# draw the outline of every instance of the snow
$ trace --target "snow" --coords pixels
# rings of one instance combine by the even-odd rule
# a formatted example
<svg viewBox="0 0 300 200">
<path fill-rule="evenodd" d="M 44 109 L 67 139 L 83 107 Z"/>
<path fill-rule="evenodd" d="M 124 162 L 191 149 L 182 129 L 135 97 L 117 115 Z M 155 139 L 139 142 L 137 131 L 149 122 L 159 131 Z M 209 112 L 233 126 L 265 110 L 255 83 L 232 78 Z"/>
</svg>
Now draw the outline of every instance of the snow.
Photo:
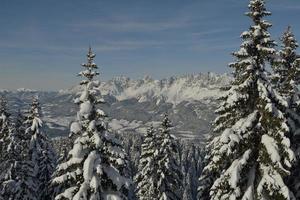
<svg viewBox="0 0 300 200">
<path fill-rule="evenodd" d="M 117 187 L 118 190 L 120 190 L 123 185 L 124 187 L 124 185 L 128 187 L 130 184 L 130 183 L 129 179 L 126 178 L 120 175 L 119 171 L 114 167 L 112 166 L 107 166 L 109 167 L 104 167 L 104 171 L 106 174 L 113 182 Z"/>
<path fill-rule="evenodd" d="M 226 172 L 221 175 L 221 177 L 216 180 L 213 185 L 212 188 L 213 189 L 220 187 L 225 178 L 225 180 L 226 180 L 232 189 L 232 193 L 230 194 L 225 195 L 227 196 L 231 196 L 227 199 L 231 199 L 235 200 L 238 199 L 235 197 L 239 197 L 243 194 L 241 194 L 241 190 L 239 186 L 240 180 L 242 173 L 242 171 L 247 163 L 249 158 L 250 158 L 251 150 L 247 150 L 242 156 L 242 157 L 233 161 L 231 165 L 226 171 Z M 222 194 L 217 193 L 215 197 L 212 199 L 214 199 L 222 197 L 223 200 L 225 196 L 222 196 Z"/>
<path fill-rule="evenodd" d="M 118 195 L 112 194 L 104 194 L 103 196 L 104 200 L 122 200 Z"/>
<path fill-rule="evenodd" d="M 230 184 L 232 188 L 236 188 L 238 185 L 240 179 L 242 168 L 247 162 L 250 156 L 251 152 L 251 150 L 247 150 L 244 154 L 242 158 L 233 162 L 231 166 L 228 170 L 231 174 L 230 178 L 229 183 Z"/>
<path fill-rule="evenodd" d="M 96 122 L 97 121 L 94 120 L 90 121 L 90 122 L 88 126 L 88 130 L 92 131 L 96 129 Z"/>
<path fill-rule="evenodd" d="M 282 194 L 286 199 L 293 199 L 290 194 L 290 192 L 288 188 L 285 184 L 280 174 L 276 171 L 267 166 L 262 165 L 261 168 L 260 166 L 263 175 L 257 187 L 257 191 L 258 193 L 262 198 L 263 199 L 268 199 L 265 195 L 265 190 L 273 191 L 274 188 L 276 188 L 278 193 Z"/>
<path fill-rule="evenodd" d="M 73 195 L 73 194 L 77 189 L 77 187 L 71 187 L 67 189 L 62 193 L 55 197 L 55 200 L 62 199 L 60 198 L 64 197 L 68 199 L 72 199 Z"/>
<path fill-rule="evenodd" d="M 212 145 L 217 142 L 220 141 L 220 153 L 226 153 L 227 155 L 235 151 L 235 145 L 241 140 L 242 136 L 243 135 L 243 137 L 247 137 L 247 134 L 244 134 L 243 133 L 247 132 L 248 128 L 252 126 L 252 123 L 256 120 L 258 112 L 256 111 L 246 117 L 241 119 L 235 123 L 235 125 L 230 128 L 224 130 L 224 131 L 221 135 L 221 136 L 214 138 L 210 145 Z M 217 155 L 213 157 L 214 161 L 219 161 L 217 160 L 222 159 Z"/>
<path fill-rule="evenodd" d="M 261 143 L 265 146 L 268 153 L 269 154 L 272 161 L 274 163 L 280 162 L 280 156 L 278 151 L 279 149 L 278 150 L 278 145 L 276 143 L 275 139 L 265 134 L 265 135 L 262 136 Z"/>
<path fill-rule="evenodd" d="M 70 127 L 70 129 L 71 133 L 78 134 L 81 130 L 81 125 L 77 122 L 73 122 Z"/>
<path fill-rule="evenodd" d="M 268 135 L 264 134 L 262 137 L 261 143 L 264 145 L 273 163 L 278 165 L 278 167 L 284 171 L 288 171 L 282 167 L 281 162 L 281 158 L 279 154 L 279 149 L 276 140 Z M 294 155 L 293 151 L 289 149 L 289 139 L 288 139 L 285 137 L 283 137 L 283 141 L 280 142 L 283 144 L 284 144 L 284 150 L 288 153 L 288 157 L 284 159 L 285 165 L 290 166 L 291 166 L 291 161 L 294 160 Z"/>
<path fill-rule="evenodd" d="M 195 74 L 175 77 L 171 77 L 167 79 L 158 80 L 154 80 L 148 77 L 142 79 L 136 80 L 132 80 L 126 77 L 117 77 L 113 79 L 106 82 L 102 82 L 98 88 L 104 96 L 108 94 L 116 97 L 118 101 L 134 98 L 141 102 L 152 100 L 153 98 L 157 99 L 157 102 L 165 101 L 169 103 L 177 104 L 183 101 L 202 100 L 206 99 L 211 98 L 217 99 L 223 93 L 219 88 L 228 84 L 231 80 L 228 74 L 219 75 L 212 73 L 202 73 L 198 74 Z M 82 91 L 82 87 L 76 87 L 70 90 L 62 90 L 59 92 L 63 94 L 76 93 Z"/>
<path fill-rule="evenodd" d="M 20 92 L 37 92 L 37 90 L 34 90 L 26 88 L 19 88 L 15 91 Z"/>
<path fill-rule="evenodd" d="M 41 119 L 40 119 L 36 117 L 35 117 L 32 122 L 31 130 L 34 131 L 34 130 L 38 130 L 40 126 L 41 127 L 42 126 L 42 122 Z"/>
<path fill-rule="evenodd" d="M 85 117 L 89 115 L 92 109 L 92 105 L 90 101 L 86 101 L 80 104 L 80 110 L 79 112 L 81 116 L 85 116 Z"/>
<path fill-rule="evenodd" d="M 82 93 L 79 99 L 81 102 L 82 100 L 82 102 L 87 100 L 89 95 L 89 92 L 86 88 Z"/>
<path fill-rule="evenodd" d="M 105 112 L 103 110 L 99 109 L 96 110 L 98 111 L 96 111 L 99 116 L 106 116 Z"/>
<path fill-rule="evenodd" d="M 96 151 L 92 151 L 92 153 L 91 151 L 87 158 L 84 162 L 83 169 L 83 175 L 85 182 L 90 182 L 92 178 L 93 172 L 94 174 L 94 164 L 96 159 L 100 159 L 99 158 L 96 152 Z"/>
</svg>

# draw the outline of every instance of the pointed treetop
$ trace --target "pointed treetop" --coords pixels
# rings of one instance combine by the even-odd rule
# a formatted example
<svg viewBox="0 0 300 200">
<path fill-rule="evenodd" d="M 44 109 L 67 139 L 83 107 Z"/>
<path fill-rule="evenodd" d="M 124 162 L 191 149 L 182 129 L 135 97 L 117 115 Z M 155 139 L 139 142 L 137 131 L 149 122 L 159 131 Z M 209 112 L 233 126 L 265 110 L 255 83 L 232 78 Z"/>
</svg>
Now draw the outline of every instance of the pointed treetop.
<svg viewBox="0 0 300 200">
<path fill-rule="evenodd" d="M 93 60 L 93 59 L 96 55 L 97 54 L 93 54 L 92 49 L 90 44 L 89 46 L 89 50 L 87 56 L 89 61 L 89 58 Z"/>
<path fill-rule="evenodd" d="M 33 96 L 31 107 L 31 113 L 33 116 L 34 117 L 40 117 L 40 107 L 39 98 L 36 94 L 36 96 Z"/>
<path fill-rule="evenodd" d="M 299 46 L 292 31 L 291 26 L 288 26 L 286 31 L 284 33 L 282 37 L 281 38 L 282 44 L 283 42 L 282 47 L 287 48 L 292 48 L 289 50 L 294 50 Z"/>
<path fill-rule="evenodd" d="M 94 59 L 96 55 L 92 52 L 92 49 L 90 45 L 89 48 L 87 56 L 87 63 L 83 63 L 82 66 L 87 69 L 85 70 L 80 72 L 79 75 L 80 76 L 82 76 L 88 79 L 88 81 L 92 81 L 95 76 L 99 75 L 100 74 L 96 71 L 92 71 L 98 69 L 97 65 L 94 63 Z M 82 84 L 87 84 L 87 82 L 85 81 L 83 81 Z"/>
<path fill-rule="evenodd" d="M 265 7 L 265 1 L 263 0 L 251 0 L 248 6 L 248 7 L 250 11 L 245 14 L 254 20 L 254 22 L 258 23 L 264 16 L 268 16 L 271 15 L 271 12 L 267 11 Z"/>
<path fill-rule="evenodd" d="M 154 132 L 154 128 L 152 123 L 149 128 L 148 127 L 146 135 L 151 136 L 152 136 Z"/>
<path fill-rule="evenodd" d="M 39 99 L 38 95 L 34 96 L 32 98 L 32 104 L 37 105 L 39 105 Z"/>
<path fill-rule="evenodd" d="M 163 127 L 168 129 L 168 128 L 172 127 L 171 124 L 170 120 L 169 120 L 167 112 L 166 114 L 165 112 L 164 117 L 162 124 Z"/>
<path fill-rule="evenodd" d="M 0 99 L 0 111 L 1 113 L 5 113 L 6 111 L 7 105 L 7 101 L 5 97 L 3 96 L 1 96 Z"/>
<path fill-rule="evenodd" d="M 81 65 L 84 67 L 97 69 L 97 66 L 93 61 L 96 55 L 96 53 L 95 55 L 92 51 L 92 49 L 90 45 L 89 48 L 87 56 L 87 61 L 86 65 L 85 63 Z"/>
<path fill-rule="evenodd" d="M 10 114 L 8 113 L 7 106 L 7 101 L 5 97 L 3 96 L 1 96 L 0 99 L 0 116 L 1 122 L 2 122 L 6 121 L 9 116 L 10 118 Z"/>
</svg>

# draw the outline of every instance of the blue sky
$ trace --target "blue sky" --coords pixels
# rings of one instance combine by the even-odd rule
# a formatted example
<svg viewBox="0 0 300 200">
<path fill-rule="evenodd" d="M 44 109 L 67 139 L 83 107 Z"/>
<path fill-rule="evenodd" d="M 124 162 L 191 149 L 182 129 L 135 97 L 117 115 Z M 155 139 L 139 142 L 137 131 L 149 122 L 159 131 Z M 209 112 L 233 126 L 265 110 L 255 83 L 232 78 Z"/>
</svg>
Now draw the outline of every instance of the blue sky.
<svg viewBox="0 0 300 200">
<path fill-rule="evenodd" d="M 239 34 L 250 26 L 250 20 L 242 14 L 247 10 L 248 0 L 106 0 L 13 0 L 1 0 L 0 13 L 0 88 L 13 89 L 22 87 L 43 90 L 54 90 L 68 88 L 80 82 L 76 74 L 81 70 L 80 63 L 84 62 L 87 49 L 90 43 L 97 55 L 95 61 L 100 67 L 101 75 L 100 79 L 107 80 L 115 76 L 125 75 L 134 78 L 142 77 L 147 74 L 157 78 L 161 78 L 179 74 L 205 72 L 210 71 L 220 73 L 229 72 L 227 65 L 232 59 L 230 53 L 239 48 L 240 42 Z M 291 25 L 296 36 L 300 41 L 300 0 L 267 0 L 267 8 L 274 14 L 267 19 L 274 25 L 271 31 L 273 38 L 277 40 L 287 25 Z"/>
</svg>

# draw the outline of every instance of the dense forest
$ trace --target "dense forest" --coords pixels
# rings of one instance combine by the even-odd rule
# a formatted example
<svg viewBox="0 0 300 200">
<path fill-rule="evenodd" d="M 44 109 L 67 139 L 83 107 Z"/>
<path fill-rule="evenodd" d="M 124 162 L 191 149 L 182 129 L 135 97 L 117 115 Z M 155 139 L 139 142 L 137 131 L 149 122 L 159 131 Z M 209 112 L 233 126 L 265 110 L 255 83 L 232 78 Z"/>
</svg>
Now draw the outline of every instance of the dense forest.
<svg viewBox="0 0 300 200">
<path fill-rule="evenodd" d="M 228 65 L 232 70 L 231 83 L 221 88 L 223 95 L 218 100 L 218 107 L 215 112 L 217 117 L 212 123 L 212 133 L 205 146 L 196 142 L 176 137 L 176 125 L 170 119 L 167 113 L 162 114 L 159 125 L 149 124 L 145 134 L 138 134 L 127 132 L 114 131 L 108 126 L 110 119 L 103 108 L 106 103 L 101 93 L 98 67 L 94 61 L 96 56 L 90 47 L 86 56 L 87 60 L 78 75 L 82 79 L 79 84 L 80 92 L 74 100 L 78 112 L 69 127 L 69 137 L 50 138 L 44 126 L 42 104 L 37 95 L 32 96 L 32 102 L 26 111 L 19 109 L 17 114 L 12 115 L 9 101 L 4 94 L 0 99 L 0 200 L 137 200 L 300 200 L 300 162 L 299 154 L 300 103 L 299 94 L 300 57 L 297 53 L 298 43 L 289 25 L 277 42 L 273 40 L 269 30 L 273 25 L 264 18 L 272 14 L 266 9 L 265 0 L 250 0 L 247 15 L 251 21 L 250 28 L 241 34 L 242 43 L 239 50 L 233 53 L 234 61 Z"/>
</svg>

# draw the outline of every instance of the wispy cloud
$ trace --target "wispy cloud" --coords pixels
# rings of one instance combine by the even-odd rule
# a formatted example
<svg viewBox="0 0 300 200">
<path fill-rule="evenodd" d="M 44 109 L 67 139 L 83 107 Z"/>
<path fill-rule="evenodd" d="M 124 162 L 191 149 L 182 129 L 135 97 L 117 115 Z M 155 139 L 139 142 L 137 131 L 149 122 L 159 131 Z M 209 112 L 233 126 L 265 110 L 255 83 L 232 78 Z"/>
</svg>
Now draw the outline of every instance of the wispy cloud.
<svg viewBox="0 0 300 200">
<path fill-rule="evenodd" d="M 133 50 L 145 48 L 155 48 L 160 47 L 167 44 L 166 42 L 153 40 L 134 40 L 136 41 L 130 40 L 121 40 L 117 41 L 106 41 L 102 43 L 97 43 L 93 48 L 98 51 L 114 51 L 129 50 Z"/>
<path fill-rule="evenodd" d="M 103 51 L 101 52 L 112 51 L 120 51 L 133 50 L 145 48 L 157 48 L 168 44 L 168 43 L 164 41 L 154 40 L 119 40 L 121 39 L 115 40 L 111 40 L 107 39 L 93 44 L 93 49 L 97 51 Z M 34 43 L 23 41 L 17 41 L 14 43 L 2 41 L 0 43 L 0 48 L 3 49 L 13 49 L 26 50 L 30 50 L 30 52 L 37 50 L 47 51 L 51 51 L 56 53 L 60 52 L 77 51 L 81 51 L 86 48 L 86 47 L 79 44 L 72 46 L 57 44 L 39 43 Z"/>
<path fill-rule="evenodd" d="M 112 19 L 100 19 L 89 21 L 83 21 L 72 24 L 70 26 L 77 31 L 89 29 L 95 29 L 104 31 L 123 32 L 144 32 L 161 31 L 184 28 L 192 25 L 194 23 L 187 17 L 180 17 L 172 19 L 160 20 L 154 20 L 150 21 L 143 19 L 139 19 L 135 18 L 133 19 L 129 19 L 125 17 L 119 16 Z"/>
<path fill-rule="evenodd" d="M 232 31 L 232 29 L 230 28 L 214 28 L 216 29 L 205 30 L 198 32 L 192 32 L 191 35 L 196 37 L 200 37 L 207 36 L 215 35 L 223 33 L 226 33 Z"/>
</svg>

